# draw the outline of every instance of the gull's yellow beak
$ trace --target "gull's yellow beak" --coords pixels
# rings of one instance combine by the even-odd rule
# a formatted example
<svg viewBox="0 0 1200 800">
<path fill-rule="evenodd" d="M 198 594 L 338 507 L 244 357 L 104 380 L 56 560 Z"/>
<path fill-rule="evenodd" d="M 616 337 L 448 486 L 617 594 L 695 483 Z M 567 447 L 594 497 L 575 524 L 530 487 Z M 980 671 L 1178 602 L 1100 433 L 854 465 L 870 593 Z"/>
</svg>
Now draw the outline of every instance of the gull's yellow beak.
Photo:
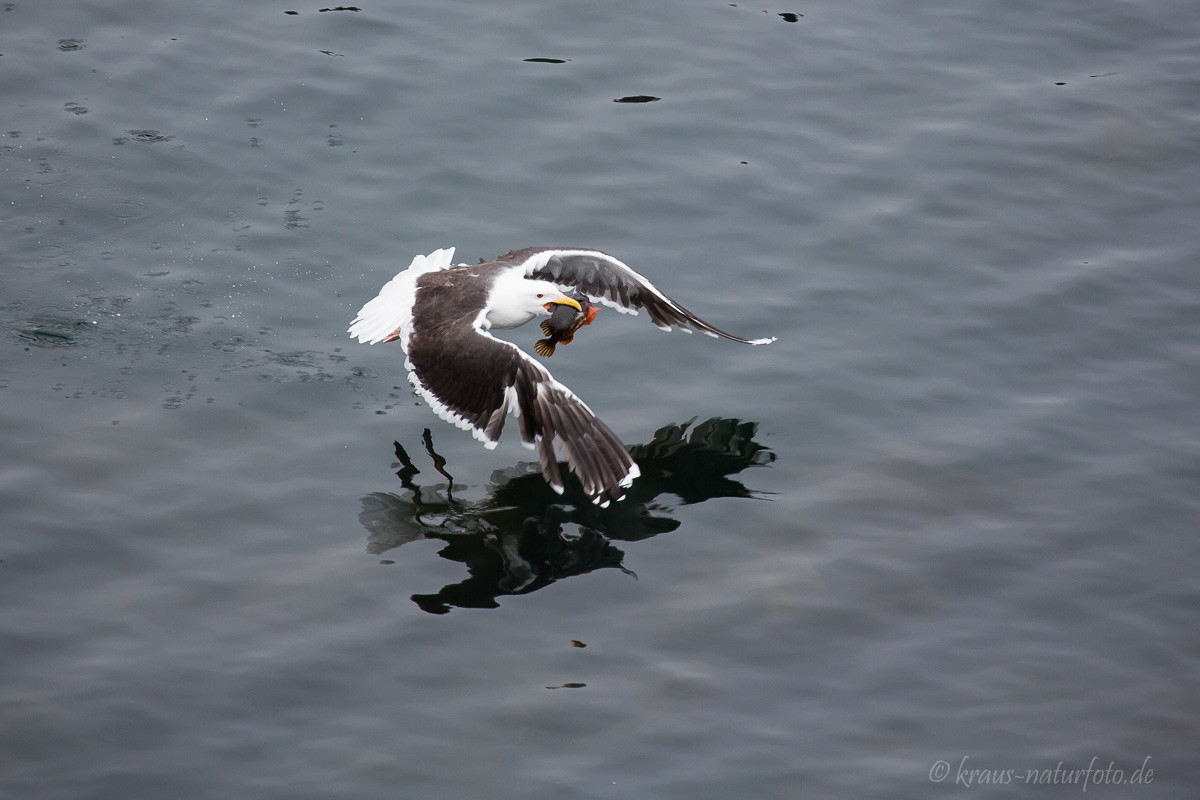
<svg viewBox="0 0 1200 800">
<path fill-rule="evenodd" d="M 582 311 L 580 304 L 573 298 L 563 293 L 559 292 L 555 298 L 544 304 L 544 308 L 548 311 L 552 311 L 554 305 L 566 305 L 572 307 L 578 311 Z"/>
</svg>

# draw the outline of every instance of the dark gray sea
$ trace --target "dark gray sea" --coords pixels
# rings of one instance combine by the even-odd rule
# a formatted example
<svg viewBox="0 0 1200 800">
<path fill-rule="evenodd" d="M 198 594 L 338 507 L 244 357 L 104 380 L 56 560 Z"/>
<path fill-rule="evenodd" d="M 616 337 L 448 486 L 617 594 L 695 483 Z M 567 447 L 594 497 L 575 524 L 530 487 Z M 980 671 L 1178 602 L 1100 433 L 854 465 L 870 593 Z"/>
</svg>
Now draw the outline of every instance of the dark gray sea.
<svg viewBox="0 0 1200 800">
<path fill-rule="evenodd" d="M 1188 2 L 788 0 L 769 6 L 724 0 L 296 3 L 11 0 L 0 5 L 0 798 L 6 800 L 492 798 L 1196 798 L 1200 766 L 1200 8 Z M 780 337 L 764 348 L 674 332 L 607 310 L 545 363 L 629 445 L 644 473 L 627 501 L 601 513 L 574 494 L 551 494 L 514 432 L 493 452 L 436 417 L 409 387 L 399 345 L 360 346 L 345 335 L 354 312 L 415 255 L 450 245 L 468 263 L 530 245 L 590 246 L 614 254 L 709 322 L 739 335 Z M 504 335 L 529 351 L 541 334 L 533 324 Z"/>
</svg>

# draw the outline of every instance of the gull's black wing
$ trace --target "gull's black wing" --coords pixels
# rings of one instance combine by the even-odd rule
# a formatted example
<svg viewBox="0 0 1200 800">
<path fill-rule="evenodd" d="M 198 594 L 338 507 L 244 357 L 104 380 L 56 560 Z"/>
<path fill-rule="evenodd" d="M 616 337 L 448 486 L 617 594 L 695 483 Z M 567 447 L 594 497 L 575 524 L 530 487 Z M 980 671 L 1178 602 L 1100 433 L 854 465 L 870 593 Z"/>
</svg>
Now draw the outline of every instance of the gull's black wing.
<svg viewBox="0 0 1200 800">
<path fill-rule="evenodd" d="M 594 300 L 626 313 L 637 313 L 637 309 L 646 309 L 653 323 L 661 329 L 668 330 L 673 326 L 689 331 L 693 328 L 715 337 L 719 336 L 739 342 L 754 345 L 772 343 L 775 338 L 744 339 L 727 333 L 704 321 L 660 291 L 648 280 L 617 259 L 601 251 L 577 248 L 532 247 L 511 252 L 496 259 L 522 269 L 527 277 L 547 280 L 579 289 Z"/>
</svg>

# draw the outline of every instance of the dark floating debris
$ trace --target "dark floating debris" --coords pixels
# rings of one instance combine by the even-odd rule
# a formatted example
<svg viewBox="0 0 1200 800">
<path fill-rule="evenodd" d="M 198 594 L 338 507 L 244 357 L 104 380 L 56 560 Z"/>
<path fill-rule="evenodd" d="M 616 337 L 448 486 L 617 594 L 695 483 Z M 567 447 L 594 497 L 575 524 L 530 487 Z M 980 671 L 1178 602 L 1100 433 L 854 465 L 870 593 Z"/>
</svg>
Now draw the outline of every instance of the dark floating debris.
<svg viewBox="0 0 1200 800">
<path fill-rule="evenodd" d="M 362 10 L 358 7 L 352 6 L 339 6 L 335 7 L 320 8 L 319 13 L 334 11 L 345 11 L 358 12 Z"/>
<path fill-rule="evenodd" d="M 803 16 L 802 14 L 791 12 L 782 12 L 777 15 L 787 22 L 794 23 L 799 22 L 799 18 Z"/>
<path fill-rule="evenodd" d="M 84 40 L 72 38 L 58 40 L 57 45 L 59 50 L 66 52 L 81 50 L 86 46 Z"/>
<path fill-rule="evenodd" d="M 43 328 L 22 328 L 17 331 L 17 337 L 42 345 L 73 345 L 77 341 L 71 336 L 61 332 Z"/>
<path fill-rule="evenodd" d="M 533 63 L 551 63 L 558 64 L 565 63 L 569 60 L 563 59 L 540 57 L 523 59 L 523 61 Z"/>
<path fill-rule="evenodd" d="M 572 689 L 582 688 L 586 687 L 586 683 L 574 682 L 570 682 L 557 686 L 547 686 L 546 688 L 551 690 L 563 688 Z"/>
<path fill-rule="evenodd" d="M 171 141 L 174 137 L 171 135 L 167 135 L 155 130 L 148 130 L 132 130 L 126 131 L 132 136 L 135 141 L 149 143 L 157 143 Z"/>
<path fill-rule="evenodd" d="M 339 53 L 328 50 L 321 50 L 320 52 L 323 54 L 336 57 L 344 57 L 344 54 Z"/>
<path fill-rule="evenodd" d="M 300 13 L 298 12 L 293 10 L 289 10 L 284 12 L 285 15 L 297 15 Z"/>
<path fill-rule="evenodd" d="M 662 99 L 659 97 L 644 95 L 636 95 L 634 96 L 627 96 L 615 99 L 614 102 L 621 103 L 645 103 L 654 102 Z"/>
<path fill-rule="evenodd" d="M 1060 82 L 1062 81 L 1058 82 L 1054 82 L 1056 83 L 1053 85 L 1060 86 L 1066 85 L 1066 82 Z"/>
<path fill-rule="evenodd" d="M 572 639 L 571 642 L 572 646 L 578 648 L 583 648 L 588 647 L 586 643 L 580 640 L 576 639 Z"/>
</svg>

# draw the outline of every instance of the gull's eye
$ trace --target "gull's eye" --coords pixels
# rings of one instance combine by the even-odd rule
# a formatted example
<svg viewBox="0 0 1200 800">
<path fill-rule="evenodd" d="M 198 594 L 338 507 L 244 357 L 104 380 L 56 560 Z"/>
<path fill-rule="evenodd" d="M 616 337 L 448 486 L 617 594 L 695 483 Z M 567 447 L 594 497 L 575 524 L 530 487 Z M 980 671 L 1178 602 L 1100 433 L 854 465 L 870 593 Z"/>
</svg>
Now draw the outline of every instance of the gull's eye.
<svg viewBox="0 0 1200 800">
<path fill-rule="evenodd" d="M 538 293 L 537 296 L 538 299 L 540 299 L 544 297 L 544 294 L 542 293 Z"/>
</svg>

